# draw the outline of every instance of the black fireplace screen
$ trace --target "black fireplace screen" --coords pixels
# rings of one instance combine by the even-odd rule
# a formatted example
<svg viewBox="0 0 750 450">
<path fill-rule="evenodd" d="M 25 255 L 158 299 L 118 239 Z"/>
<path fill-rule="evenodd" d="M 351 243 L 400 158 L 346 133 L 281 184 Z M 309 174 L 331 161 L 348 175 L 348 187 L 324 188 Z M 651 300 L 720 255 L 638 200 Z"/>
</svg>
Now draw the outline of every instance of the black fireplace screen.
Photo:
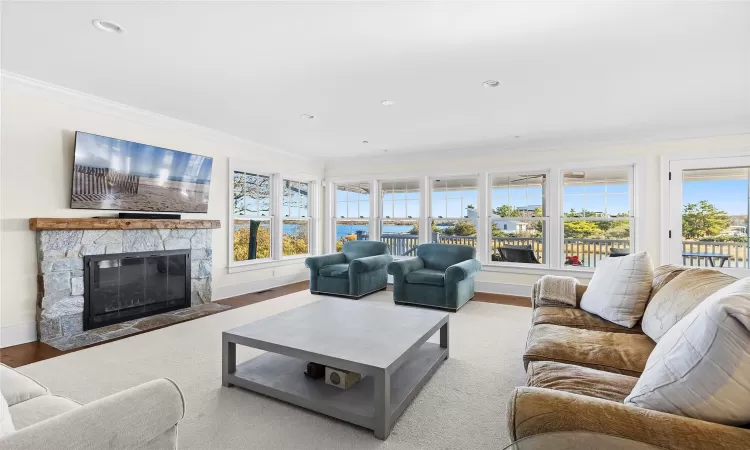
<svg viewBox="0 0 750 450">
<path fill-rule="evenodd" d="M 164 251 L 84 256 L 84 306 L 83 329 L 87 330 L 190 306 L 190 250 L 172 250 Z"/>
</svg>

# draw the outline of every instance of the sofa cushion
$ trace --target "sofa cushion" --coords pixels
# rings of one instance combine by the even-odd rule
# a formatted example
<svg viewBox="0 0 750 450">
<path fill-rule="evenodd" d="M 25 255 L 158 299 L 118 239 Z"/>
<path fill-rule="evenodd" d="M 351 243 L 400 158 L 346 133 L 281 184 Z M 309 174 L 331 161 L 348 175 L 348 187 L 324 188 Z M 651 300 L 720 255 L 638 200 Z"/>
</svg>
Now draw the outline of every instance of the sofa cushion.
<svg viewBox="0 0 750 450">
<path fill-rule="evenodd" d="M 341 278 L 348 278 L 349 268 L 349 264 L 344 263 L 342 264 L 338 264 L 328 265 L 323 267 L 319 270 L 319 274 L 322 276 Z"/>
<path fill-rule="evenodd" d="M 642 321 L 643 332 L 657 342 L 673 326 L 703 301 L 711 295 L 736 281 L 736 278 L 715 270 L 703 269 L 689 269 L 679 273 L 676 277 L 653 296 L 646 309 Z"/>
<path fill-rule="evenodd" d="M 9 406 L 43 395 L 49 394 L 49 390 L 44 386 L 33 379 L 7 366 L 0 364 L 0 389 Z"/>
<path fill-rule="evenodd" d="M 63 397 L 52 395 L 44 395 L 22 402 L 10 407 L 10 412 L 17 429 L 21 429 L 34 424 L 77 408 L 81 406 L 81 404 L 70 399 Z"/>
<path fill-rule="evenodd" d="M 15 432 L 16 429 L 10 413 L 8 404 L 4 396 L 0 394 L 0 437 Z"/>
<path fill-rule="evenodd" d="M 547 361 L 534 361 L 529 363 L 527 371 L 527 385 L 533 387 L 553 389 L 622 403 L 630 393 L 637 382 L 639 378 L 574 365 Z"/>
<path fill-rule="evenodd" d="M 676 277 L 689 268 L 683 266 L 667 265 L 663 265 L 654 269 L 654 278 L 652 284 L 649 301 L 663 288 Z"/>
<path fill-rule="evenodd" d="M 580 328 L 597 331 L 601 331 L 643 334 L 639 324 L 632 328 L 624 327 L 608 321 L 578 308 L 551 306 L 542 306 L 534 309 L 532 320 L 533 325 L 544 324 L 550 324 L 576 328 Z"/>
<path fill-rule="evenodd" d="M 407 283 L 418 284 L 427 284 L 439 286 L 444 286 L 445 282 L 445 273 L 446 272 L 432 269 L 421 269 L 407 273 L 406 278 Z"/>
<path fill-rule="evenodd" d="M 654 348 L 655 344 L 649 337 L 643 334 L 595 331 L 554 325 L 543 324 L 533 326 L 529 333 L 525 352 L 523 358 L 526 367 L 530 361 L 553 361 L 573 364 L 625 375 L 638 376 L 644 369 L 649 355 Z"/>
<path fill-rule="evenodd" d="M 725 287 L 709 297 L 664 334 L 649 358 L 644 372 L 626 402 L 640 407 L 728 425 L 740 426 L 750 423 L 750 278 L 745 278 Z"/>
<path fill-rule="evenodd" d="M 596 270 L 581 300 L 580 308 L 620 325 L 632 328 L 636 325 L 643 315 L 649 297 L 654 276 L 654 272 L 651 259 L 647 252 L 641 252 L 623 257 L 613 258 L 607 258 L 599 262 Z"/>
</svg>

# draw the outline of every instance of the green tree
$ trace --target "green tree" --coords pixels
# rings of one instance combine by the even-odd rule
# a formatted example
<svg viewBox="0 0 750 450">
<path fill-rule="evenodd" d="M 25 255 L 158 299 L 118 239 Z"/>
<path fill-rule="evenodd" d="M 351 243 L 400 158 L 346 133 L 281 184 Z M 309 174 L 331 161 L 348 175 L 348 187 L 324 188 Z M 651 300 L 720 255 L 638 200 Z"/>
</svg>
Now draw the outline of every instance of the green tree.
<svg viewBox="0 0 750 450">
<path fill-rule="evenodd" d="M 564 223 L 565 238 L 581 239 L 604 238 L 604 233 L 595 222 L 587 221 L 568 221 Z"/>
<path fill-rule="evenodd" d="M 469 221 L 461 221 L 457 223 L 452 227 L 445 228 L 442 233 L 447 235 L 464 236 L 471 236 L 476 235 L 477 231 L 475 226 Z"/>
<path fill-rule="evenodd" d="M 521 211 L 514 207 L 509 205 L 501 205 L 503 206 L 496 207 L 493 211 L 494 214 L 501 217 L 521 217 Z"/>
<path fill-rule="evenodd" d="M 692 203 L 684 205 L 682 219 L 683 237 L 689 239 L 698 239 L 704 236 L 713 235 L 717 235 L 723 231 L 729 226 L 730 218 L 726 212 L 718 209 L 712 204 L 705 200 L 703 200 L 696 204 Z"/>
</svg>

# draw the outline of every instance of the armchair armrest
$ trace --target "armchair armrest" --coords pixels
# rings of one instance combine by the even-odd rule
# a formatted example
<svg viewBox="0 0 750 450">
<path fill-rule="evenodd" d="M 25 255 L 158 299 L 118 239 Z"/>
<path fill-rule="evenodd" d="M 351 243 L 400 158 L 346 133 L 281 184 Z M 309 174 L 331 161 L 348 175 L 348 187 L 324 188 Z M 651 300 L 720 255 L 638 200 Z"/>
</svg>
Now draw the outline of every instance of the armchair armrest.
<svg viewBox="0 0 750 450">
<path fill-rule="evenodd" d="M 167 379 L 158 379 L 98 400 L 78 408 L 32 425 L 0 438 L 0 447 L 11 449 L 25 449 L 48 450 L 65 448 L 72 449 L 92 449 L 97 448 L 120 449 L 142 448 L 149 449 L 177 449 L 177 434 L 176 425 L 184 416 L 185 409 L 182 393 L 175 383 Z"/>
<path fill-rule="evenodd" d="M 480 271 L 482 266 L 478 260 L 474 259 L 469 259 L 453 265 L 446 269 L 445 278 L 446 283 L 452 283 L 461 281 L 470 278 Z"/>
<path fill-rule="evenodd" d="M 329 254 L 317 256 L 312 256 L 305 259 L 305 263 L 306 267 L 310 268 L 315 274 L 323 267 L 329 265 L 347 263 L 346 256 L 342 253 L 333 253 Z"/>
<path fill-rule="evenodd" d="M 410 272 L 424 268 L 424 262 L 421 258 L 415 257 L 416 258 L 411 258 L 400 260 L 390 262 L 387 266 L 387 272 L 395 278 L 402 278 Z"/>
<path fill-rule="evenodd" d="M 508 407 L 508 426 L 511 438 L 515 440 L 541 433 L 568 431 L 577 431 L 608 434 L 646 443 L 667 449 L 682 450 L 718 449 L 735 450 L 746 448 L 750 438 L 750 430 L 718 424 L 671 414 L 639 408 L 621 403 L 556 390 L 528 387 L 518 387 L 511 395 Z"/>
<path fill-rule="evenodd" d="M 362 258 L 353 259 L 350 264 L 350 272 L 358 273 L 362 273 L 386 267 L 394 258 L 390 255 L 376 255 Z"/>
</svg>

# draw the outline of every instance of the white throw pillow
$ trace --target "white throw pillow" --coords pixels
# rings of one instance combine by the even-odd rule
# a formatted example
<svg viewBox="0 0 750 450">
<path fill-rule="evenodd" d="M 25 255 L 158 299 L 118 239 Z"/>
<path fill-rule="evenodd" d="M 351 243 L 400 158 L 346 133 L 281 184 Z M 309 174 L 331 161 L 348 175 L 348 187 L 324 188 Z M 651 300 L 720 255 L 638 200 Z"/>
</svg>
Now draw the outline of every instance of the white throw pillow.
<svg viewBox="0 0 750 450">
<path fill-rule="evenodd" d="M 610 257 L 600 261 L 588 286 L 581 299 L 580 308 L 614 323 L 631 328 L 635 326 L 643 315 L 649 296 L 654 276 L 654 271 L 651 259 L 647 252 L 641 252 L 623 257 Z"/>
<path fill-rule="evenodd" d="M 0 437 L 15 432 L 15 428 L 12 419 L 10 415 L 9 408 L 8 404 L 1 392 L 0 395 Z"/>
<path fill-rule="evenodd" d="M 705 300 L 664 334 L 649 357 L 643 373 L 625 402 L 643 408 L 671 413 L 722 424 L 738 426 L 750 423 L 750 278 L 744 278 L 720 290 Z"/>
</svg>

